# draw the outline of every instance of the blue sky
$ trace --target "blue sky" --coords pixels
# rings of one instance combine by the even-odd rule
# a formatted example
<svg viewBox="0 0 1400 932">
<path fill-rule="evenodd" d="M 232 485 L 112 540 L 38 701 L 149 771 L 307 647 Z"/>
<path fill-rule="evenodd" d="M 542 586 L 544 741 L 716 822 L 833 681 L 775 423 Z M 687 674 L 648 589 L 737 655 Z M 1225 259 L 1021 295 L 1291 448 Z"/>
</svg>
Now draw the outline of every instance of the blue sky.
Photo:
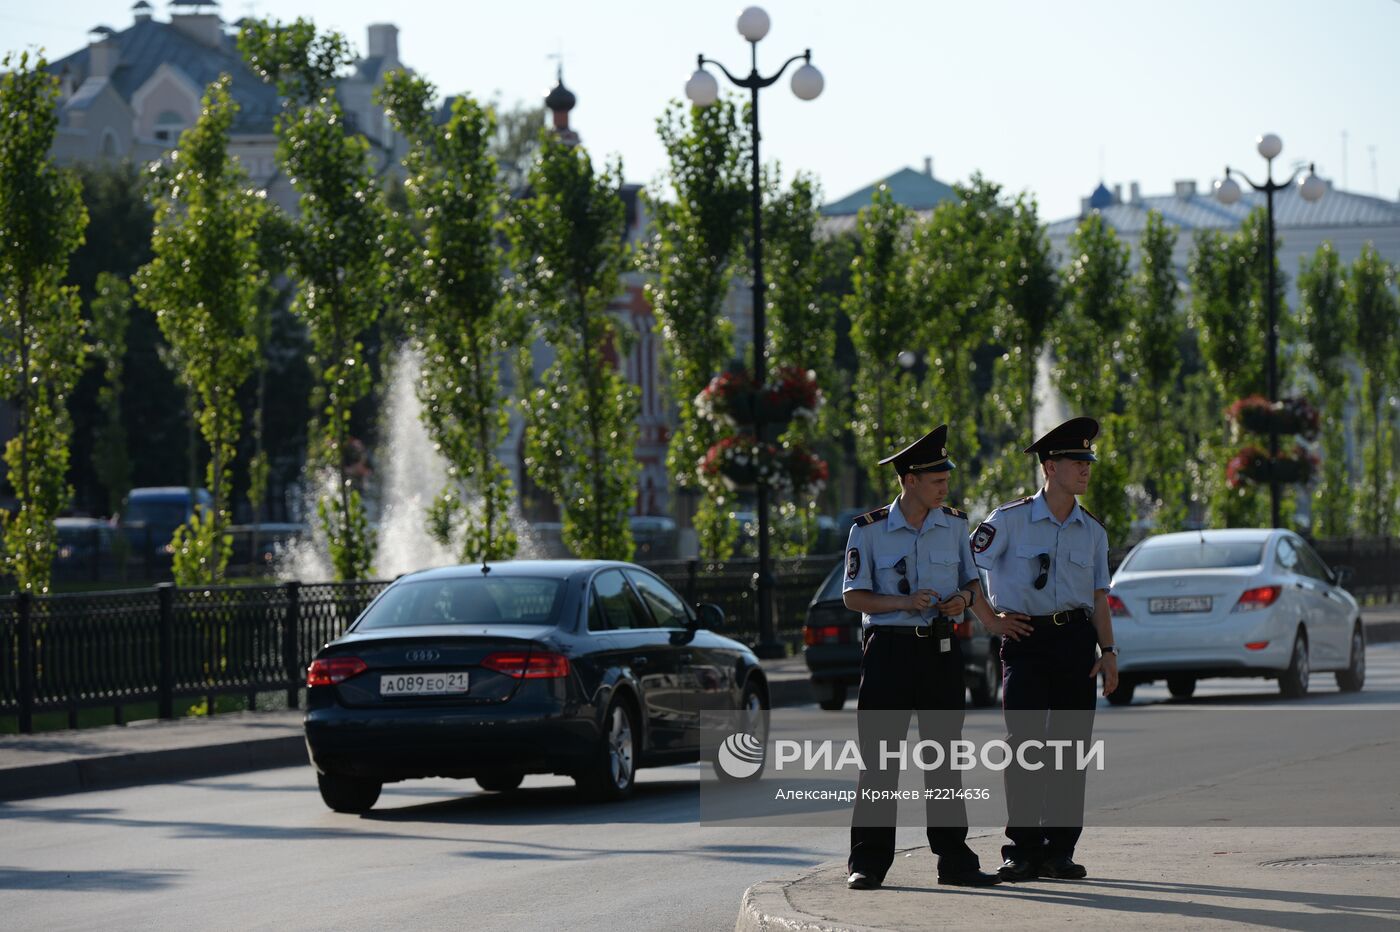
<svg viewBox="0 0 1400 932">
<path fill-rule="evenodd" d="M 1258 175 L 1264 166 L 1252 147 L 1259 132 L 1276 131 L 1285 142 L 1281 163 L 1307 157 L 1340 186 L 1396 200 L 1400 187 L 1400 4 L 1397 0 L 1146 2 L 1135 0 L 966 0 L 962 3 L 811 0 L 769 0 L 772 31 L 759 47 L 763 71 L 810 46 L 827 88 L 817 102 L 801 102 L 781 82 L 762 94 L 764 155 L 817 175 L 832 200 L 904 166 L 920 167 L 929 155 L 940 180 L 962 180 L 977 169 L 1010 189 L 1035 192 L 1046 220 L 1071 215 L 1101 176 L 1111 185 L 1141 181 L 1144 193 L 1167 193 L 1178 178 L 1208 184 L 1227 163 Z M 653 121 L 682 89 L 698 52 L 746 70 L 749 49 L 733 26 L 740 3 L 621 0 L 428 3 L 420 0 L 257 0 L 223 5 L 226 20 L 252 14 L 287 19 L 302 15 L 343 31 L 363 50 L 368 23 L 390 21 L 399 26 L 402 58 L 445 91 L 513 102 L 539 100 L 553 81 L 553 54 L 562 50 L 566 82 L 579 98 L 573 124 L 594 153 L 621 155 L 629 181 L 651 182 L 664 167 Z M 85 44 L 87 30 L 100 23 L 123 29 L 132 21 L 128 0 L 73 0 L 49 5 L 0 0 L 0 49 L 44 46 L 52 59 Z M 167 18 L 163 0 L 154 0 L 158 18 Z"/>
</svg>

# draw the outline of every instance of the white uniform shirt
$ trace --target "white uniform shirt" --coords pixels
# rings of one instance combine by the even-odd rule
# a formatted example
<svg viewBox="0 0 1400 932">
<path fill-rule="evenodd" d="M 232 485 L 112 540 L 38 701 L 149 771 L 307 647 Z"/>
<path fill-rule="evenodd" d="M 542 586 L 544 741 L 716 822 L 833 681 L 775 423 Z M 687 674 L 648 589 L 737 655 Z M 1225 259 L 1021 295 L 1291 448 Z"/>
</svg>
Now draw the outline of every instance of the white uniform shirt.
<svg viewBox="0 0 1400 932">
<path fill-rule="evenodd" d="M 846 555 L 846 569 L 843 591 L 866 590 L 885 595 L 900 595 L 899 580 L 908 579 L 910 593 L 929 588 L 938 594 L 925 612 L 894 611 L 862 616 L 863 625 L 916 626 L 926 624 L 938 617 L 936 603 L 952 597 L 957 590 L 978 579 L 968 539 L 968 518 L 963 512 L 947 506 L 930 511 L 918 530 L 909 525 L 896 501 L 889 506 L 859 517 L 850 530 Z M 903 573 L 898 572 L 903 559 Z"/>
<path fill-rule="evenodd" d="M 1105 527 L 1077 502 L 1063 524 L 1052 515 L 1042 490 L 1034 496 L 999 506 L 973 533 L 970 547 L 978 566 L 987 571 L 988 599 L 997 612 L 1021 612 L 1035 617 L 1078 608 L 1093 610 L 1096 590 L 1109 589 L 1108 542 Z M 1048 571 L 1045 585 L 1038 590 L 1034 584 L 1043 567 Z"/>
</svg>

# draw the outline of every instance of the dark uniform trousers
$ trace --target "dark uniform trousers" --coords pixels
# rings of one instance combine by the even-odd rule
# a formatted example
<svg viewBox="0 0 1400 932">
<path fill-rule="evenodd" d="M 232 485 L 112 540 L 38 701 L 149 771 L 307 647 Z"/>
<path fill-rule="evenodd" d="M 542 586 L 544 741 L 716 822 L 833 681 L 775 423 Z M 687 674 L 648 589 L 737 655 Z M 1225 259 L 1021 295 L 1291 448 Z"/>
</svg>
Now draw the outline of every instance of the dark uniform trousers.
<svg viewBox="0 0 1400 932">
<path fill-rule="evenodd" d="M 918 714 L 920 740 L 936 741 L 948 751 L 950 742 L 961 738 L 965 690 L 962 655 L 957 637 L 951 638 L 951 651 L 939 652 L 939 638 L 875 631 L 871 632 L 865 640 L 858 700 L 859 713 L 884 712 L 877 716 L 860 715 L 859 742 L 863 764 L 852 824 L 848 869 L 881 882 L 893 862 L 898 802 L 894 799 L 865 801 L 865 790 L 896 790 L 901 772 L 896 761 L 881 769 L 881 741 L 892 751 L 908 736 L 909 713 Z M 968 829 L 965 803 L 961 800 L 926 800 L 927 836 L 931 850 L 937 855 L 940 875 L 980 867 L 978 859 L 966 843 Z M 944 768 L 924 771 L 924 787 L 961 789 L 961 773 L 947 768 L 947 753 Z M 909 741 L 911 761 L 914 740 Z"/>
<path fill-rule="evenodd" d="M 1003 698 L 1009 745 L 1014 749 L 1025 740 L 1091 742 L 1097 680 L 1089 675 L 1095 661 L 1096 630 L 1087 620 L 1057 626 L 1050 622 L 1035 622 L 1033 633 L 1018 640 L 1005 639 L 1000 646 L 1004 672 Z M 1006 834 L 1011 842 L 1002 848 L 1003 858 L 1035 861 L 1072 854 L 1082 831 L 1086 773 L 1074 766 L 1078 752 L 1072 747 L 1064 752 L 1065 767 L 1054 768 L 1054 753 L 1028 754 L 1028 759 L 1044 763 L 1040 770 L 1022 769 L 1015 762 L 1004 771 L 1008 813 Z"/>
</svg>

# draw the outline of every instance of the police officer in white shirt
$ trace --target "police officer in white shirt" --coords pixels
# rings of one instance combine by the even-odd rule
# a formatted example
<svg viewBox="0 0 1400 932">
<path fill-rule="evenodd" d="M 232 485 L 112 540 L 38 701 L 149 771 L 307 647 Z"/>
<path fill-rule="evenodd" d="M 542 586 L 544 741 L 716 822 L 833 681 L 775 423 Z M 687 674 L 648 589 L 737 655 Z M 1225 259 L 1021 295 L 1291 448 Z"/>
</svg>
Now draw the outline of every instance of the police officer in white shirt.
<svg viewBox="0 0 1400 932">
<path fill-rule="evenodd" d="M 1004 671 L 1003 697 L 1009 744 L 1057 739 L 1086 742 L 1091 738 L 1096 678 L 1103 673 L 1105 696 L 1117 687 L 1117 658 L 1107 600 L 1109 581 L 1107 532 L 1101 522 L 1076 500 L 1087 488 L 1095 457 L 1092 442 L 1100 427 L 1093 418 L 1075 417 L 1054 428 L 1024 450 L 1039 456 L 1046 484 L 1036 495 L 1001 505 L 973 532 L 970 545 L 978 565 L 987 572 L 988 598 L 995 609 L 1030 618 L 1031 636 L 1003 641 L 1001 649 Z M 1039 877 L 1070 879 L 1086 877 L 1086 869 L 1071 859 L 1082 830 L 1085 773 L 1071 765 L 1057 769 L 1047 764 L 1037 771 L 1011 766 L 1005 770 L 1008 816 L 1004 862 L 998 872 L 1004 881 L 1023 881 Z"/>
<path fill-rule="evenodd" d="M 907 447 L 879 462 L 894 465 L 902 491 L 892 504 L 857 517 L 849 534 L 844 587 L 844 605 L 862 613 L 864 645 L 858 703 L 862 758 L 866 766 L 860 778 L 860 790 L 889 790 L 897 787 L 898 771 L 880 768 L 879 742 L 895 745 L 906 736 L 910 711 L 919 714 L 921 739 L 943 743 L 961 738 L 965 686 L 961 650 L 952 626 L 970 606 L 994 634 L 1030 632 L 1030 628 L 1015 619 L 994 617 L 985 602 L 967 538 L 968 516 L 945 503 L 952 464 L 946 446 L 947 425 L 941 425 Z M 852 889 L 874 889 L 880 886 L 894 858 L 896 801 L 869 801 L 861 791 L 853 814 L 847 885 Z M 938 883 L 982 887 L 1000 882 L 997 875 L 980 871 L 979 860 L 966 843 L 967 827 L 965 803 L 955 800 L 927 801 L 927 839 L 938 857 Z M 960 786 L 960 774 L 943 770 L 925 771 L 926 786 Z"/>
</svg>

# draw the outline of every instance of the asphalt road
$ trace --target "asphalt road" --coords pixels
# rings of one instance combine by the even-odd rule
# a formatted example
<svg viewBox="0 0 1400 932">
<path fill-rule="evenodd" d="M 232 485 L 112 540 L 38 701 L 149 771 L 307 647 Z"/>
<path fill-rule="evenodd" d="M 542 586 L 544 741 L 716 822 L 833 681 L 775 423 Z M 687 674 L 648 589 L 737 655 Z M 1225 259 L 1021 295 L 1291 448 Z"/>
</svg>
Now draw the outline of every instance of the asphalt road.
<svg viewBox="0 0 1400 932">
<path fill-rule="evenodd" d="M 846 831 L 841 828 L 731 828 L 700 825 L 696 766 L 644 771 L 634 800 L 595 807 L 576 803 L 567 780 L 529 777 L 522 792 L 505 796 L 477 792 L 472 782 L 420 781 L 387 787 L 377 807 L 364 818 L 331 813 L 321 805 L 309 767 L 0 804 L 0 924 L 9 929 L 163 928 L 396 930 L 401 928 L 542 929 L 732 929 L 742 892 L 752 883 L 845 857 Z M 1278 698 L 1272 682 L 1205 683 L 1189 703 L 1170 703 L 1164 686 L 1140 688 L 1133 708 L 1101 710 L 1098 732 L 1131 736 L 1154 748 L 1151 729 L 1183 708 L 1327 709 L 1400 708 L 1400 645 L 1372 646 L 1367 690 L 1358 696 L 1338 696 L 1329 676 L 1314 676 L 1315 695 L 1291 703 Z M 1221 754 L 1189 755 L 1190 741 L 1125 760 L 1138 785 L 1130 796 L 1149 808 L 1177 778 L 1162 765 L 1165 757 L 1191 756 L 1207 761 L 1190 777 L 1228 787 L 1241 762 L 1227 752 L 1240 736 L 1206 733 L 1195 737 Z M 973 843 L 986 865 L 996 863 L 994 830 Z M 995 710 L 969 713 L 970 727 L 994 732 Z M 921 830 L 900 829 L 900 846 L 920 844 Z M 1378 770 L 1393 762 L 1383 757 L 1363 763 Z M 1203 722 L 1228 721 L 1226 717 L 1198 716 Z M 814 707 L 797 715 L 822 716 Z"/>
</svg>

